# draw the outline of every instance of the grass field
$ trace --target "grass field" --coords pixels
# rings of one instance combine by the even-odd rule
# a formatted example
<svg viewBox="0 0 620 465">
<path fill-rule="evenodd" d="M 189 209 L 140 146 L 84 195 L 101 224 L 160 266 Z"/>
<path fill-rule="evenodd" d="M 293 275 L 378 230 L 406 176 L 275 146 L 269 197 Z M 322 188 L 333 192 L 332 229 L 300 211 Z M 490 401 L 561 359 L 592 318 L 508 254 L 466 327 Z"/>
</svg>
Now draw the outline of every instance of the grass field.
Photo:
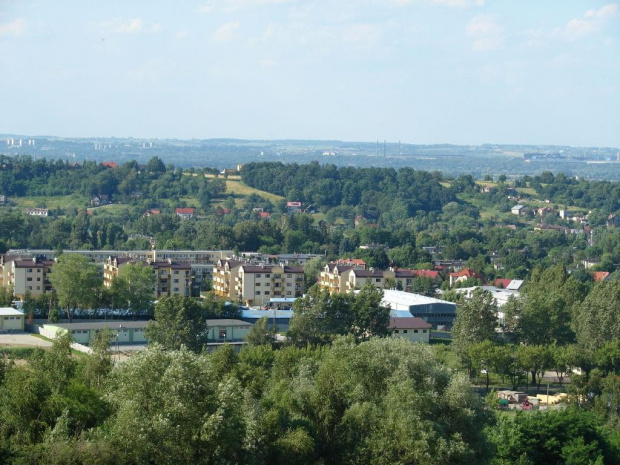
<svg viewBox="0 0 620 465">
<path fill-rule="evenodd" d="M 244 196 L 248 196 L 252 194 L 256 194 L 274 203 L 275 203 L 284 199 L 284 197 L 273 194 L 253 188 L 244 184 L 240 181 L 235 180 L 231 180 L 229 176 L 229 178 L 226 182 L 227 193 L 235 195 Z"/>
<path fill-rule="evenodd" d="M 76 194 L 61 196 L 33 197 L 11 197 L 11 201 L 15 202 L 20 208 L 38 208 L 36 207 L 54 209 L 59 208 L 63 209 L 72 208 L 82 209 L 87 205 L 88 201 L 84 196 Z"/>
<path fill-rule="evenodd" d="M 122 215 L 128 213 L 129 205 L 123 204 L 110 204 L 104 206 L 93 208 L 88 208 L 87 210 L 94 213 L 95 215 L 110 216 Z"/>
</svg>

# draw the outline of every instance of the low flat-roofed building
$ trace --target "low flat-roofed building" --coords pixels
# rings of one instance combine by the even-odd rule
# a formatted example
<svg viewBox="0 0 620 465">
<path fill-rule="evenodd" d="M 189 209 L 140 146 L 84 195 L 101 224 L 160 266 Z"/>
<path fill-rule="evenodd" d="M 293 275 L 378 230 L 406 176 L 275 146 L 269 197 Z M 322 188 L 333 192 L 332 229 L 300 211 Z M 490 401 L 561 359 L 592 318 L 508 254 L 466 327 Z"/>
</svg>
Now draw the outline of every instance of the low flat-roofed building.
<svg viewBox="0 0 620 465">
<path fill-rule="evenodd" d="M 293 310 L 281 310 L 273 309 L 267 310 L 241 309 L 241 320 L 254 324 L 261 318 L 266 317 L 268 318 L 268 327 L 272 327 L 276 325 L 278 332 L 284 332 L 288 330 L 291 319 L 293 315 Z"/>
<path fill-rule="evenodd" d="M 414 317 L 420 318 L 429 323 L 435 328 L 440 327 L 451 328 L 456 317 L 456 303 L 446 301 L 417 294 L 394 290 L 384 290 L 384 296 L 380 305 L 389 306 L 392 311 L 407 311 Z"/>
<path fill-rule="evenodd" d="M 7 332 L 14 332 L 12 331 L 20 332 L 24 332 L 24 313 L 10 307 L 0 307 L 0 333 Z"/>
<path fill-rule="evenodd" d="M 149 321 L 86 321 L 82 322 L 43 324 L 43 334 L 53 338 L 68 331 L 76 343 L 88 345 L 98 331 L 109 329 L 113 332 L 111 342 L 122 344 L 144 344 L 148 342 L 145 336 L 145 331 Z M 218 342 L 238 342 L 243 340 L 253 326 L 251 322 L 234 319 L 209 319 L 207 323 L 209 341 Z"/>
<path fill-rule="evenodd" d="M 390 318 L 389 327 L 394 337 L 401 337 L 409 340 L 412 342 L 423 342 L 430 343 L 430 333 L 432 325 L 420 318 L 414 317 L 396 317 L 394 318 Z"/>
</svg>

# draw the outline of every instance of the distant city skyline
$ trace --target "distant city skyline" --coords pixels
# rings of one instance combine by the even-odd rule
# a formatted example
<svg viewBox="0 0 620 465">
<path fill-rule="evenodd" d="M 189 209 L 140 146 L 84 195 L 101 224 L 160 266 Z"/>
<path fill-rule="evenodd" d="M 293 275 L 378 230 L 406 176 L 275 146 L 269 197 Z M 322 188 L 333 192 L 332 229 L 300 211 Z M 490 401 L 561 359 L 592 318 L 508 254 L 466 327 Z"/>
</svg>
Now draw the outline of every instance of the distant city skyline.
<svg viewBox="0 0 620 465">
<path fill-rule="evenodd" d="M 0 0 L 0 59 L 3 64 L 3 84 L 0 88 L 0 133 L 73 137 L 289 139 L 398 142 L 413 144 L 512 144 L 620 147 L 620 4 L 607 1 L 505 2 L 491 0 L 227 0 L 168 2 L 53 2 Z"/>
</svg>

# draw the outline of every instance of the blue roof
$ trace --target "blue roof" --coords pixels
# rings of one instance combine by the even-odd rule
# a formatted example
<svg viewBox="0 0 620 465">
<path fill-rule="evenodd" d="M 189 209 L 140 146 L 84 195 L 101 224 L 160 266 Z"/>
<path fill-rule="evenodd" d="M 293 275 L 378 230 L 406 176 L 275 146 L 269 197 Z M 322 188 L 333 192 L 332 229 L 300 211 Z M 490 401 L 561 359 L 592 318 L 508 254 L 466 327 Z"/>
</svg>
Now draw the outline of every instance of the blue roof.
<svg viewBox="0 0 620 465">
<path fill-rule="evenodd" d="M 413 318 L 413 315 L 407 310 L 390 310 L 390 318 L 400 318 L 405 317 L 409 318 L 409 317 Z"/>
<path fill-rule="evenodd" d="M 290 319 L 293 315 L 293 310 L 265 310 L 243 309 L 241 312 L 242 318 L 260 318 L 265 317 L 271 318 L 284 319 Z"/>
</svg>

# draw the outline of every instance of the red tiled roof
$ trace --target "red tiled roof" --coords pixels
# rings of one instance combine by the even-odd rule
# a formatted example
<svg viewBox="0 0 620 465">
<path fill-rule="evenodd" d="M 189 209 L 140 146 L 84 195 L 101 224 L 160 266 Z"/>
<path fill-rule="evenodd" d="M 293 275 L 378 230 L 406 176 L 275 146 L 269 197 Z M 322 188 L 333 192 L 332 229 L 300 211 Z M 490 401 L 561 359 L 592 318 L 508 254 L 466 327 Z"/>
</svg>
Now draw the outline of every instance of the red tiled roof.
<svg viewBox="0 0 620 465">
<path fill-rule="evenodd" d="M 268 212 L 260 212 L 259 214 L 260 218 L 270 218 L 270 213 Z"/>
<path fill-rule="evenodd" d="M 118 166 L 116 162 L 105 161 L 101 163 L 102 166 L 110 168 L 117 168 Z"/>
<path fill-rule="evenodd" d="M 510 279 L 497 278 L 494 283 L 496 287 L 499 287 L 500 282 L 501 284 L 504 289 L 508 287 L 512 280 Z"/>
<path fill-rule="evenodd" d="M 465 268 L 458 272 L 449 273 L 451 277 L 460 277 L 464 276 L 470 278 L 480 278 L 480 275 L 472 270 L 468 268 Z"/>
<path fill-rule="evenodd" d="M 603 271 L 593 272 L 593 279 L 595 282 L 604 281 L 606 280 L 610 273 L 608 272 Z"/>
<path fill-rule="evenodd" d="M 178 214 L 194 214 L 194 208 L 176 208 L 175 211 Z"/>
<path fill-rule="evenodd" d="M 418 317 L 398 317 L 394 318 L 390 318 L 389 329 L 428 329 L 433 328 L 431 324 Z"/>
</svg>

